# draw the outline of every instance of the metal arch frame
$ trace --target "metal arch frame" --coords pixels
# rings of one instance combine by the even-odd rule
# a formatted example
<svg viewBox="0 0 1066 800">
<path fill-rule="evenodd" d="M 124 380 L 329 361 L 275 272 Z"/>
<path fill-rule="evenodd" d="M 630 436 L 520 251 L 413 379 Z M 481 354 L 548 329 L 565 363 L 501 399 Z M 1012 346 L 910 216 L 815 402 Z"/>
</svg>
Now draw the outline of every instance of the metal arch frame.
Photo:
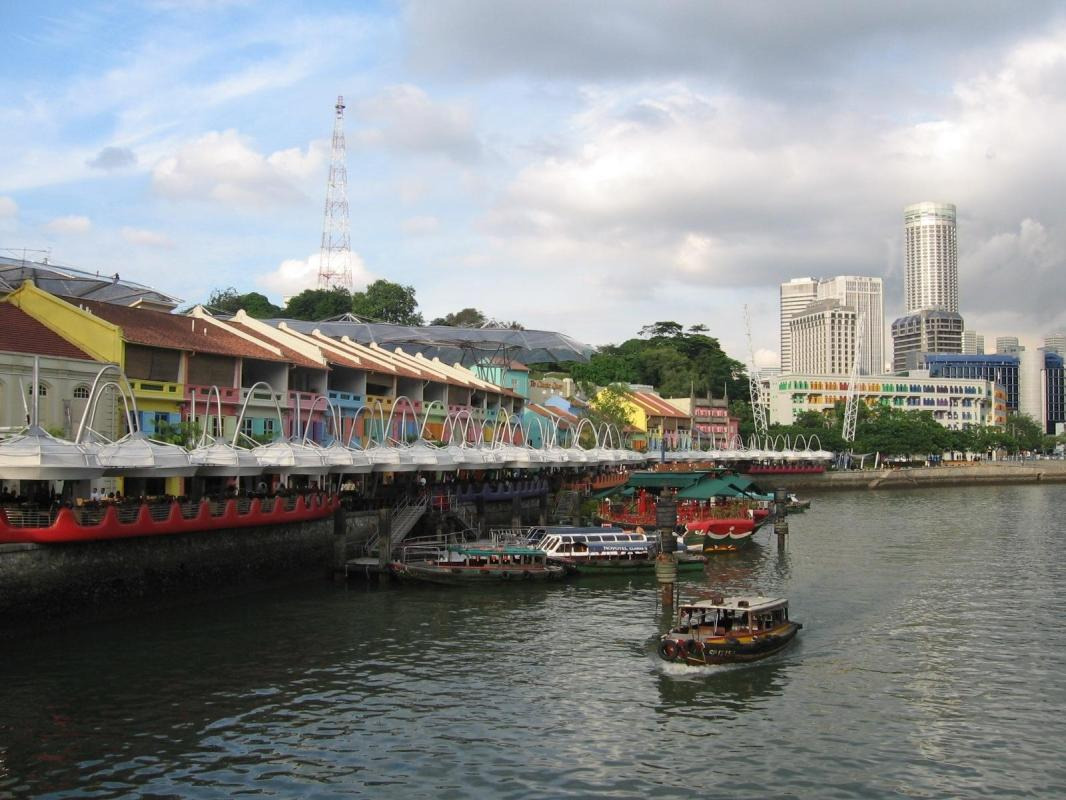
<svg viewBox="0 0 1066 800">
<path fill-rule="evenodd" d="M 417 426 L 418 422 L 417 412 L 411 399 L 406 395 L 398 395 L 393 401 L 388 418 L 386 430 L 383 430 L 383 437 L 390 439 L 396 444 L 393 446 L 403 446 L 408 447 L 411 445 L 405 441 L 405 436 L 402 432 L 404 439 L 398 440 L 389 436 L 387 431 L 391 431 L 392 424 L 397 406 L 401 406 L 400 400 L 404 401 L 404 408 L 401 414 L 400 425 L 405 425 L 407 417 L 407 411 L 410 410 L 413 423 Z"/>
<path fill-rule="evenodd" d="M 272 441 L 278 441 L 279 437 L 284 439 L 284 422 L 280 404 L 277 398 L 276 393 L 272 386 L 267 381 L 258 381 L 249 388 L 240 412 L 238 416 L 234 434 L 231 441 L 231 445 L 236 447 L 240 436 L 244 435 L 247 439 L 257 445 L 260 444 L 250 437 L 241 433 L 241 425 L 247 409 L 248 404 L 256 388 L 263 386 L 268 390 L 277 412 L 279 426 L 276 437 Z"/>
<path fill-rule="evenodd" d="M 120 379 L 125 382 L 133 410 L 131 417 L 125 394 L 117 380 L 112 382 L 121 395 L 126 406 L 127 429 L 129 433 L 139 429 L 138 411 L 135 397 L 127 377 L 118 364 L 113 362 L 104 365 L 100 368 L 94 378 L 90 388 L 90 394 L 82 415 L 75 438 L 75 443 L 81 443 L 81 437 L 86 427 L 86 423 L 89 418 L 90 405 L 93 409 L 92 420 L 95 421 L 95 410 L 99 399 L 97 392 L 101 379 L 106 372 L 115 371 Z M 38 380 L 35 374 L 34 381 Z M 36 404 L 36 392 L 34 395 Z"/>
<path fill-rule="evenodd" d="M 325 394 L 319 394 L 308 409 L 308 424 L 301 440 L 301 444 L 308 445 L 308 439 L 311 417 L 317 405 L 319 400 L 324 400 L 326 405 L 327 417 L 332 423 L 334 435 L 334 441 L 339 443 L 341 435 L 339 427 L 337 411 L 331 400 Z M 317 443 L 312 442 L 312 445 L 318 446 Z"/>
</svg>

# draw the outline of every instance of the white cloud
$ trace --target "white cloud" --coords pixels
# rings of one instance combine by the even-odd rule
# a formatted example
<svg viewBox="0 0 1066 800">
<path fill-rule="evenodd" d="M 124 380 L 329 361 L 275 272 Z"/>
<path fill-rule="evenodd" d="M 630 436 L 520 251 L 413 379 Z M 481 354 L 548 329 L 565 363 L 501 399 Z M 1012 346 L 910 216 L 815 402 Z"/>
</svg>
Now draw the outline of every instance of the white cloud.
<svg viewBox="0 0 1066 800">
<path fill-rule="evenodd" d="M 120 232 L 123 239 L 132 244 L 155 248 L 168 249 L 173 249 L 175 245 L 174 241 L 167 235 L 154 231 L 127 227 L 123 227 Z"/>
<path fill-rule="evenodd" d="M 375 125 L 357 132 L 357 138 L 365 144 L 380 146 L 403 153 L 442 155 L 459 162 L 475 162 L 482 156 L 482 145 L 477 136 L 471 113 L 461 105 L 435 102 L 419 87 L 405 84 L 390 87 L 377 96 L 360 103 L 358 117 Z"/>
<path fill-rule="evenodd" d="M 0 196 L 0 218 L 13 217 L 17 215 L 18 211 L 18 206 L 12 198 L 5 196 Z"/>
<path fill-rule="evenodd" d="M 212 131 L 183 146 L 174 154 L 159 161 L 152 172 L 153 188 L 159 193 L 170 198 L 186 200 L 207 200 L 239 208 L 256 208 L 299 201 L 305 198 L 301 185 L 311 177 L 324 174 L 324 146 L 319 142 L 312 143 L 305 151 L 291 148 L 264 155 L 254 150 L 248 138 L 231 129 L 222 132 Z"/>
<path fill-rule="evenodd" d="M 84 216 L 71 215 L 54 219 L 45 224 L 44 227 L 48 232 L 64 235 L 78 235 L 87 233 L 92 229 L 92 224 L 89 218 Z"/>
<path fill-rule="evenodd" d="M 297 259 L 287 259 L 271 272 L 255 277 L 255 283 L 277 298 L 284 298 L 293 296 L 305 290 L 317 288 L 320 259 L 320 254 L 315 253 L 303 260 Z M 361 290 L 377 278 L 367 270 L 361 257 L 352 252 L 351 268 L 353 280 L 353 290 Z"/>
<path fill-rule="evenodd" d="M 434 216 L 418 216 L 405 219 L 402 224 L 402 229 L 405 233 L 415 236 L 432 234 L 439 230 L 440 226 L 440 220 Z"/>
</svg>

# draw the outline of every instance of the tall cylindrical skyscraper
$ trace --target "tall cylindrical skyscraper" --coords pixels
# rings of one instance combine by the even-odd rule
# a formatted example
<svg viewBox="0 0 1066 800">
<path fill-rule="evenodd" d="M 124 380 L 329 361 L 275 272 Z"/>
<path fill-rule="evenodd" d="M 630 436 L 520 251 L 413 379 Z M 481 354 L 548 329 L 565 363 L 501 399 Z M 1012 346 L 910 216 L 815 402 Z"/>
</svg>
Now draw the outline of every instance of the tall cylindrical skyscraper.
<svg viewBox="0 0 1066 800">
<path fill-rule="evenodd" d="M 954 204 L 926 202 L 905 206 L 905 266 L 904 285 L 907 313 L 928 309 L 958 313 L 958 271 L 956 233 L 956 208 Z"/>
</svg>

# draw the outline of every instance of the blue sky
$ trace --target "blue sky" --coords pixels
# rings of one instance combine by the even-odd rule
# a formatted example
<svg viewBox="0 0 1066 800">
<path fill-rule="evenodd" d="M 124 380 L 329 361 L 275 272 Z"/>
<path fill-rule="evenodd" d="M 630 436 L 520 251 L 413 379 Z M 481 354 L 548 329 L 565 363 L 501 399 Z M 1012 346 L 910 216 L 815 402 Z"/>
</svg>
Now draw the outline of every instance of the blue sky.
<svg viewBox="0 0 1066 800">
<path fill-rule="evenodd" d="M 954 201 L 959 206 L 960 308 L 969 326 L 985 334 L 1036 338 L 1066 324 L 1066 212 L 1059 197 L 1066 173 L 1066 33 L 1062 3 L 849 3 L 615 2 L 609 7 L 551 0 L 534 3 L 445 0 L 394 3 L 158 2 L 8 3 L 0 7 L 5 66 L 0 78 L 0 248 L 48 248 L 53 261 L 139 280 L 195 303 L 223 286 L 263 291 L 277 300 L 313 282 L 321 234 L 333 102 L 345 95 L 351 235 L 357 282 L 382 277 L 413 286 L 427 319 L 473 305 L 495 318 L 566 331 L 593 344 L 621 341 L 656 319 L 706 324 L 734 357 L 747 359 L 742 308 L 749 305 L 758 360 L 769 365 L 777 356 L 777 284 L 802 275 L 869 274 L 886 278 L 886 318 L 901 312 L 902 206 L 921 200 Z"/>
</svg>

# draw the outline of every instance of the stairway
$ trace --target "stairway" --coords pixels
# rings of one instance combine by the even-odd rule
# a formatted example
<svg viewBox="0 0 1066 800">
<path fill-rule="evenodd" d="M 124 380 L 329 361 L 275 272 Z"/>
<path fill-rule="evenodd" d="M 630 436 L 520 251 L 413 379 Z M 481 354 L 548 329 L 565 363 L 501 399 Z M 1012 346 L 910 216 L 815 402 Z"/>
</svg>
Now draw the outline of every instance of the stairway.
<svg viewBox="0 0 1066 800">
<path fill-rule="evenodd" d="M 414 500 L 405 499 L 391 510 L 391 537 L 388 545 L 390 553 L 408 535 L 425 513 L 428 506 L 428 498 L 423 496 Z M 368 555 L 379 552 L 380 534 L 375 534 L 366 541 L 365 550 Z"/>
<path fill-rule="evenodd" d="M 394 509 L 391 522 L 391 539 L 390 544 L 393 549 L 405 538 L 423 516 L 428 506 L 428 498 L 422 497 Z"/>
</svg>

